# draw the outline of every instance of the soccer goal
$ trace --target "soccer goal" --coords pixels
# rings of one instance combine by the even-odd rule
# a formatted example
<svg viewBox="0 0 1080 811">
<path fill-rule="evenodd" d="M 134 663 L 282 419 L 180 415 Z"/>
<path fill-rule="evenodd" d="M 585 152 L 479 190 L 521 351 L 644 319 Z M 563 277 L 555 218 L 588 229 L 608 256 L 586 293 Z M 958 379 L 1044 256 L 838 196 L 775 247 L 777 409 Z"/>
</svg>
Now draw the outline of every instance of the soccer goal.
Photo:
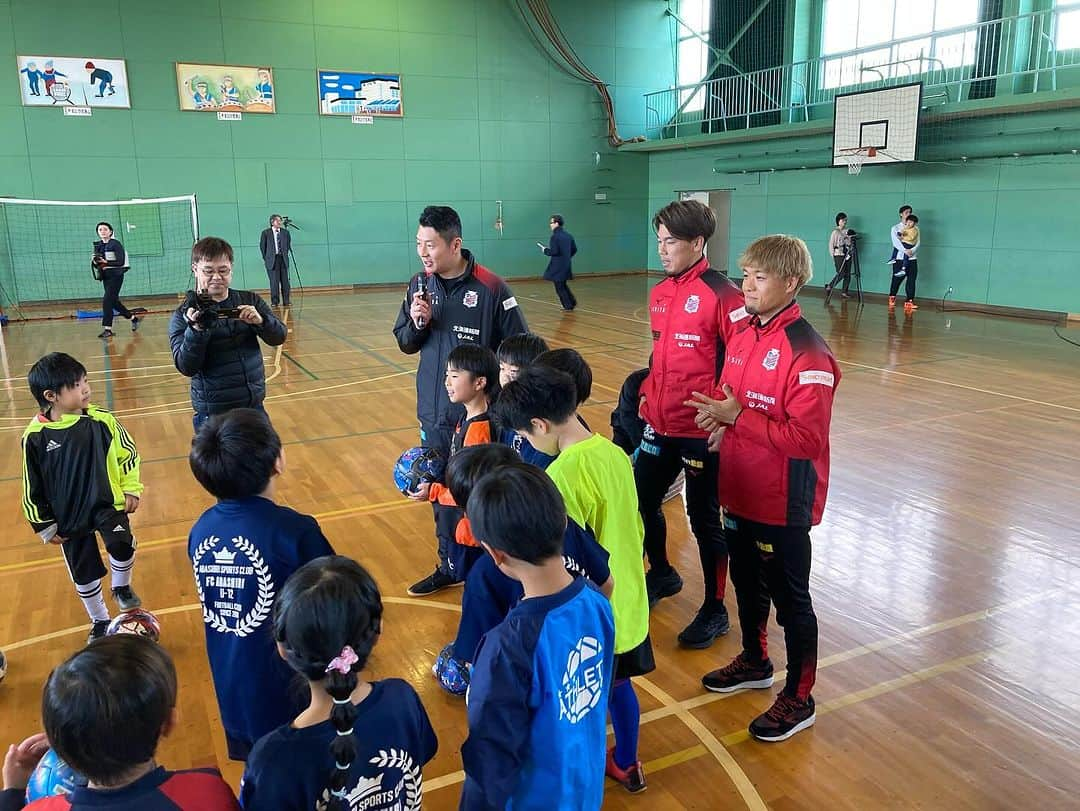
<svg viewBox="0 0 1080 811">
<path fill-rule="evenodd" d="M 130 268 L 125 275 L 123 297 L 172 297 L 186 289 L 190 275 L 190 248 L 198 236 L 198 215 L 195 194 L 175 197 L 113 201 L 65 201 L 0 198 L 0 306 L 8 317 L 18 319 L 71 314 L 84 302 L 99 309 L 103 285 L 93 277 L 90 261 L 99 221 L 112 224 L 115 236 L 124 246 Z"/>
</svg>

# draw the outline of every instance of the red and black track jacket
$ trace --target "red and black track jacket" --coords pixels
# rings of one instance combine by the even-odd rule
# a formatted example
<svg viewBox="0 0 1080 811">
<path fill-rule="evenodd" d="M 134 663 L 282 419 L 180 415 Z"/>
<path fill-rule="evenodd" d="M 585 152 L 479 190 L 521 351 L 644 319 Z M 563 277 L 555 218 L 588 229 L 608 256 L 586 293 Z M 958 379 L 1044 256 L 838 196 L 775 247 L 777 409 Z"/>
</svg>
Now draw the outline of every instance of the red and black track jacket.
<svg viewBox="0 0 1080 811">
<path fill-rule="evenodd" d="M 725 431 L 720 444 L 719 499 L 725 509 L 738 516 L 769 525 L 808 526 L 820 524 L 828 488 L 829 466 L 829 433 L 834 393 L 841 377 L 839 367 L 827 343 L 802 316 L 798 304 L 793 302 L 763 326 L 755 315 L 729 342 L 720 385 L 714 396 L 723 399 L 722 385 L 730 386 L 743 409 L 732 426 Z"/>
<path fill-rule="evenodd" d="M 705 434 L 694 422 L 696 412 L 684 404 L 695 390 L 706 393 L 714 389 L 724 364 L 725 346 L 736 332 L 745 326 L 747 319 L 742 292 L 738 286 L 722 274 L 708 266 L 705 257 L 679 276 L 664 278 L 650 292 L 650 319 L 653 347 L 649 374 L 641 386 L 641 394 L 646 398 L 641 410 L 644 420 L 663 436 L 704 438 Z"/>
</svg>

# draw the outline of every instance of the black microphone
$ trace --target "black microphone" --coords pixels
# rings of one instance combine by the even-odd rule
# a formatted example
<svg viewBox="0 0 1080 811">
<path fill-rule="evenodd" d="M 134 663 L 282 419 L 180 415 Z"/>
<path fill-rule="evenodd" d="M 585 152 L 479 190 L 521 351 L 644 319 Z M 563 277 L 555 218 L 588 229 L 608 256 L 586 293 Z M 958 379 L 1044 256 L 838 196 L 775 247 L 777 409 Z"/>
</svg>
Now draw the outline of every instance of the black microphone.
<svg viewBox="0 0 1080 811">
<path fill-rule="evenodd" d="M 427 293 L 426 284 L 429 273 L 425 270 L 422 276 L 421 275 L 419 290 L 424 300 L 427 300 Z M 425 326 L 425 321 L 422 315 L 421 317 L 417 319 L 416 324 L 418 329 L 423 329 Z"/>
<path fill-rule="evenodd" d="M 298 230 L 302 230 L 302 228 L 294 223 L 288 216 L 283 216 L 283 223 L 284 227 L 293 229 Z"/>
</svg>

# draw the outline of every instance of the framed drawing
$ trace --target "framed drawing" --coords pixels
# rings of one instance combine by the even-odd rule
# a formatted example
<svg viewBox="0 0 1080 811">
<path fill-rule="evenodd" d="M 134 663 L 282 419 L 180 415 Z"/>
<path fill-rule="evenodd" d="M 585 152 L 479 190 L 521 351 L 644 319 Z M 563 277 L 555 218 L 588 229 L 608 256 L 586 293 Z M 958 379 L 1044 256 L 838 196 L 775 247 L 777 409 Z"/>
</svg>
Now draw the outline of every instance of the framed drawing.
<svg viewBox="0 0 1080 811">
<path fill-rule="evenodd" d="M 362 115 L 399 117 L 403 115 L 400 74 L 328 70 L 319 69 L 317 73 L 319 98 L 319 112 L 324 115 L 341 115 L 345 116 Z"/>
<path fill-rule="evenodd" d="M 272 69 L 267 67 L 216 65 L 178 62 L 175 66 L 178 95 L 181 110 L 207 112 L 238 112 L 267 114 L 275 112 L 275 96 Z"/>
<path fill-rule="evenodd" d="M 125 60 L 94 57 L 21 56 L 17 56 L 17 68 L 23 106 L 81 106 L 109 109 L 131 109 Z"/>
</svg>

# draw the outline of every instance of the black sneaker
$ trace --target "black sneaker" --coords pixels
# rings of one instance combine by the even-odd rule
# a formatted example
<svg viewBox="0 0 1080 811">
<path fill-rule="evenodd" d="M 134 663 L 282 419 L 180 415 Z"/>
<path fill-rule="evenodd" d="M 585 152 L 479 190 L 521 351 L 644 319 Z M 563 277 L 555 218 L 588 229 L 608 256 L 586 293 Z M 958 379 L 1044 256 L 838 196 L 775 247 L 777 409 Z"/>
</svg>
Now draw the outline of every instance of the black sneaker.
<svg viewBox="0 0 1080 811">
<path fill-rule="evenodd" d="M 409 587 L 407 592 L 409 596 L 420 597 L 428 596 L 448 588 L 462 586 L 464 582 L 455 580 L 449 575 L 437 568 L 433 573 Z"/>
<path fill-rule="evenodd" d="M 136 332 L 138 329 L 141 322 L 140 318 L 134 315 L 131 320 L 131 326 L 132 332 Z"/>
<path fill-rule="evenodd" d="M 771 687 L 773 683 L 773 664 L 767 659 L 759 663 L 751 662 L 743 651 L 727 666 L 708 673 L 702 679 L 703 686 L 709 691 L 724 693 L 744 689 L 758 689 Z"/>
<path fill-rule="evenodd" d="M 649 608 L 654 607 L 659 600 L 678 594 L 683 589 L 683 580 L 675 568 L 671 567 L 666 572 L 658 573 L 654 569 L 650 569 L 645 576 Z"/>
<path fill-rule="evenodd" d="M 102 338 L 113 338 L 114 334 L 111 328 L 106 328 L 100 333 L 99 333 L 97 337 Z"/>
<path fill-rule="evenodd" d="M 808 696 L 805 702 L 781 692 L 770 709 L 753 720 L 749 726 L 749 732 L 756 739 L 768 742 L 777 742 L 785 740 L 802 730 L 814 724 L 816 718 L 814 697 Z"/>
<path fill-rule="evenodd" d="M 127 611 L 141 606 L 141 600 L 129 585 L 111 589 L 112 595 L 121 611 Z"/>
<path fill-rule="evenodd" d="M 721 604 L 718 608 L 701 608 L 693 620 L 678 636 L 678 642 L 683 648 L 700 649 L 708 648 L 717 637 L 727 634 L 730 629 L 730 623 L 726 607 Z"/>
<path fill-rule="evenodd" d="M 87 640 L 88 645 L 96 639 L 105 637 L 111 621 L 109 620 L 95 620 L 92 624 Z"/>
</svg>

